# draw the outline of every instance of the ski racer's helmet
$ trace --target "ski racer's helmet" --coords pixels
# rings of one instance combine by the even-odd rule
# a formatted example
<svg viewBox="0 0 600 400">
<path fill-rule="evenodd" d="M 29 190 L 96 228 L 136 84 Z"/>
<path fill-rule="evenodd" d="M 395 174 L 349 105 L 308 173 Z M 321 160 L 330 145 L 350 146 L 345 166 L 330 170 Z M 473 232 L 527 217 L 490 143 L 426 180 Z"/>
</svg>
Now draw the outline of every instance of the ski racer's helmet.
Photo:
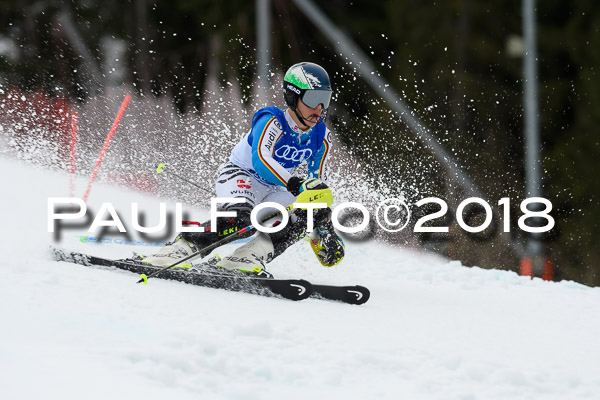
<svg viewBox="0 0 600 400">
<path fill-rule="evenodd" d="M 287 105 L 292 111 L 296 112 L 298 99 L 302 99 L 303 103 L 313 109 L 321 103 L 323 107 L 322 118 L 325 119 L 326 113 L 330 103 L 332 91 L 329 77 L 325 69 L 316 64 L 308 62 L 301 62 L 290 67 L 285 74 L 283 84 L 284 97 Z"/>
</svg>

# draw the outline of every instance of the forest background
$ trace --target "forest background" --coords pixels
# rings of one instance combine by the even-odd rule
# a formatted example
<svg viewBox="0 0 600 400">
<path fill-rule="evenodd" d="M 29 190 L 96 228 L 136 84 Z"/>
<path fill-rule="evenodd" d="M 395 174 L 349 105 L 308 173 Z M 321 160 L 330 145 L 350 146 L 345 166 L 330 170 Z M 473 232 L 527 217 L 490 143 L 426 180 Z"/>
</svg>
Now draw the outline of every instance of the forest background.
<svg viewBox="0 0 600 400">
<path fill-rule="evenodd" d="M 75 104 L 84 104 L 116 81 L 140 95 L 170 100 L 179 115 L 203 113 L 205 105 L 204 90 L 209 76 L 215 76 L 223 88 L 233 81 L 239 82 L 242 106 L 249 108 L 257 81 L 256 5 L 254 1 L 173 0 L 168 2 L 141 0 L 80 0 L 64 1 L 0 0 L 0 96 L 16 88 L 26 93 L 42 91 L 49 96 L 62 96 Z M 407 0 L 357 1 L 330 0 L 316 5 L 370 57 L 379 74 L 396 91 L 487 196 L 493 208 L 502 197 L 510 197 L 517 221 L 519 202 L 525 198 L 522 19 L 521 0 L 487 1 L 466 0 L 428 1 Z M 552 201 L 556 227 L 541 239 L 545 254 L 556 265 L 554 279 L 571 279 L 590 285 L 600 285 L 600 228 L 600 185 L 596 184 L 600 146 L 596 130 L 600 123 L 600 7 L 595 0 L 559 1 L 549 0 L 536 2 L 540 133 L 541 137 L 542 195 Z M 396 186 L 402 186 L 403 195 L 414 201 L 427 195 L 445 198 L 452 209 L 467 195 L 447 178 L 445 170 L 386 103 L 376 96 L 351 64 L 292 1 L 272 0 L 271 72 L 273 78 L 298 61 L 316 61 L 330 73 L 335 93 L 328 123 L 348 152 L 358 159 L 373 186 L 386 186 L 392 195 Z M 497 239 L 501 232 L 472 237 L 452 228 L 447 238 L 419 236 L 419 244 L 471 265 L 518 270 L 519 257 Z M 124 42 L 123 72 L 106 78 L 106 40 Z M 86 52 L 69 38 L 68 26 L 74 27 Z M 514 230 L 511 240 L 522 243 L 532 239 Z M 445 223 L 457 226 L 451 219 Z"/>
</svg>

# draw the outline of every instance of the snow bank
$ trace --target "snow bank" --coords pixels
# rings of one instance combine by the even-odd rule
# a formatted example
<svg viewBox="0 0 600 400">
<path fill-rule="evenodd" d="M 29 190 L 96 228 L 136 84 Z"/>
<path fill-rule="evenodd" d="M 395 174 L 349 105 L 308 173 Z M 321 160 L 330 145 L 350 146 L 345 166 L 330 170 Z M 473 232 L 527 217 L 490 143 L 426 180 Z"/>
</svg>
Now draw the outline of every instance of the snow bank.
<svg viewBox="0 0 600 400">
<path fill-rule="evenodd" d="M 47 197 L 64 197 L 68 191 L 68 177 L 0 158 L 0 168 L 5 172 L 2 187 L 0 286 L 0 394 L 7 399 L 62 398 L 227 399 L 322 398 L 375 399 L 533 399 L 596 398 L 600 390 L 600 346 L 596 345 L 600 332 L 600 290 L 569 282 L 556 283 L 525 279 L 510 272 L 469 268 L 436 256 L 373 243 L 348 245 L 348 254 L 339 268 L 321 268 L 305 243 L 298 244 L 272 263 L 270 270 L 277 276 L 301 277 L 317 282 L 367 285 L 372 291 L 371 301 L 360 307 L 310 299 L 298 303 L 191 286 L 174 282 L 155 280 L 148 285 L 136 285 L 137 276 L 129 273 L 49 261 L 47 249 L 54 239 L 47 231 Z M 89 207 L 97 211 L 101 202 L 112 202 L 125 216 L 133 200 L 151 215 L 161 200 L 97 183 L 92 190 Z M 82 243 L 74 230 L 64 234 L 61 245 L 99 255 L 128 256 L 131 251 L 152 252 L 150 247 Z M 207 213 L 191 208 L 193 216 L 202 219 Z M 78 194 L 87 182 L 78 181 Z"/>
</svg>

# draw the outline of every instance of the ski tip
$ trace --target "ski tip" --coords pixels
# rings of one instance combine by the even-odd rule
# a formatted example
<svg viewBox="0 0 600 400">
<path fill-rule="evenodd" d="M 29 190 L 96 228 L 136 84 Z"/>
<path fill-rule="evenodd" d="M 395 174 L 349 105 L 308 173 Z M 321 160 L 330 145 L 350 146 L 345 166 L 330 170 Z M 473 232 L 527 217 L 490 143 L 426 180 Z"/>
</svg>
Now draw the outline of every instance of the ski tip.
<svg viewBox="0 0 600 400">
<path fill-rule="evenodd" d="M 162 172 L 163 168 L 164 170 L 165 165 L 164 163 L 160 163 L 157 167 L 157 174 L 163 173 Z"/>
<path fill-rule="evenodd" d="M 366 303 L 370 298 L 370 290 L 363 286 L 358 285 L 348 289 L 348 294 L 354 295 L 350 297 L 352 304 L 359 305 Z"/>
<path fill-rule="evenodd" d="M 141 278 L 137 283 L 142 283 L 146 284 L 148 283 L 148 279 L 146 275 L 142 273 Z"/>
</svg>

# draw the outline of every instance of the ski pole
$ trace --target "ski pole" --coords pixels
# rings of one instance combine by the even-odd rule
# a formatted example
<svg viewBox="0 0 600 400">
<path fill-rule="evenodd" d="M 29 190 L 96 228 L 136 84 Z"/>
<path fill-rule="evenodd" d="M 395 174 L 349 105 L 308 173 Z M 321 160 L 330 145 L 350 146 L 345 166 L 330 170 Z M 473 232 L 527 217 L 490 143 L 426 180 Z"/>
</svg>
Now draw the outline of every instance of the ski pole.
<svg viewBox="0 0 600 400">
<path fill-rule="evenodd" d="M 202 190 L 210 194 L 213 194 L 210 191 L 187 179 L 180 175 L 173 172 L 169 169 L 166 171 L 164 171 L 166 167 L 164 163 L 160 163 L 157 167 L 157 174 L 160 174 L 164 172 L 177 178 L 187 183 L 192 185 L 197 188 Z"/>
<path fill-rule="evenodd" d="M 173 264 L 162 268 L 149 275 L 142 274 L 140 279 L 137 283 L 143 283 L 147 284 L 149 278 L 154 277 L 161 273 L 174 267 L 185 261 L 189 260 L 203 253 L 212 251 L 216 248 L 239 239 L 241 235 L 255 231 L 256 227 L 250 225 L 235 233 L 226 237 L 219 241 L 205 247 L 179 260 Z M 329 188 L 325 189 L 315 190 L 309 190 L 301 193 L 296 200 L 297 203 L 315 203 L 318 201 L 325 201 L 326 206 L 329 207 L 333 202 L 332 194 Z M 285 208 L 287 212 L 294 210 L 293 203 Z M 276 213 L 268 219 L 279 214 L 280 213 Z"/>
<path fill-rule="evenodd" d="M 183 262 L 191 259 L 203 253 L 209 252 L 221 246 L 237 240 L 242 238 L 240 236 L 256 230 L 254 226 L 250 225 L 238 231 L 234 234 L 227 236 L 219 241 L 218 241 L 199 250 L 190 255 L 185 257 L 170 265 L 162 268 L 156 271 L 149 275 L 142 274 L 140 279 L 137 283 L 143 283 L 147 284 L 148 279 L 157 275 L 178 265 Z M 293 204 L 287 207 L 285 211 L 289 211 L 293 210 Z M 278 214 L 274 214 L 271 218 Z"/>
</svg>

